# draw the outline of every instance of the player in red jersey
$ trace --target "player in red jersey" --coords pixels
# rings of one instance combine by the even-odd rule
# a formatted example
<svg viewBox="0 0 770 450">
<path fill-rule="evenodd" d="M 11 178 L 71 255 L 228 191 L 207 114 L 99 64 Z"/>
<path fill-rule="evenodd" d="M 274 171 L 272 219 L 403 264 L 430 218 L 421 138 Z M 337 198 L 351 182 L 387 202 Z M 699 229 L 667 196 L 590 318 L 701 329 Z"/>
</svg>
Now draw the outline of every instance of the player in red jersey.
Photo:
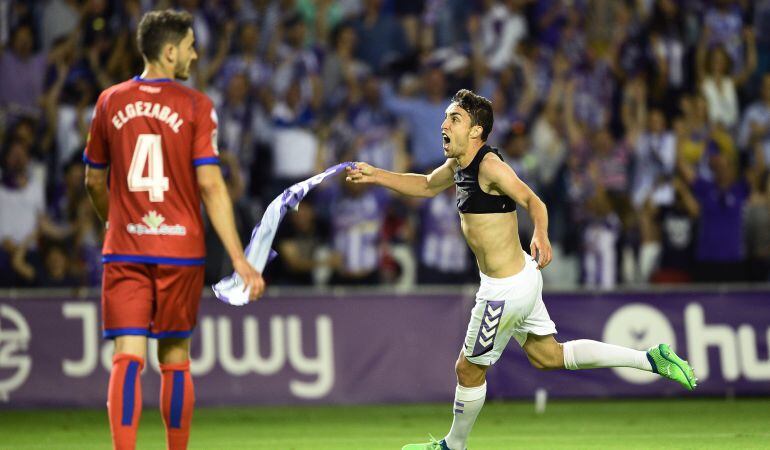
<svg viewBox="0 0 770 450">
<path fill-rule="evenodd" d="M 84 156 L 88 192 L 97 213 L 106 223 L 106 236 L 103 248 L 104 272 L 102 294 L 104 337 L 116 341 L 108 393 L 108 410 L 114 449 L 133 449 L 142 405 L 140 373 L 144 365 L 148 337 L 158 338 L 158 354 L 162 375 L 160 401 L 169 449 L 182 449 L 187 447 L 194 400 L 189 359 L 190 336 L 195 325 L 204 275 L 205 244 L 200 205 L 202 199 L 211 221 L 252 299 L 256 300 L 264 290 L 262 275 L 247 262 L 235 227 L 231 202 L 218 164 L 217 137 L 217 116 L 210 98 L 173 80 L 188 78 L 191 63 L 196 57 L 191 16 L 187 13 L 169 10 L 150 12 L 144 15 L 138 27 L 137 42 L 146 63 L 142 75 L 102 91 L 96 105 Z"/>
</svg>

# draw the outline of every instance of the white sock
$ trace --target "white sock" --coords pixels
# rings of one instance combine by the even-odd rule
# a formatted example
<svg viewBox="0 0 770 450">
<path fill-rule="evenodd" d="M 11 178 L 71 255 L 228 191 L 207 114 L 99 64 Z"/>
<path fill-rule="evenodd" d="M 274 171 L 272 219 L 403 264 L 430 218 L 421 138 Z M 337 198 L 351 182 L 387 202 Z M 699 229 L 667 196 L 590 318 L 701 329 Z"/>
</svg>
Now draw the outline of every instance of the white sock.
<svg viewBox="0 0 770 450">
<path fill-rule="evenodd" d="M 583 340 L 568 341 L 563 344 L 564 363 L 565 368 L 572 370 L 582 369 L 616 367 L 630 367 L 652 372 L 652 367 L 647 358 L 646 352 L 596 341 L 583 339 Z"/>
<path fill-rule="evenodd" d="M 449 434 L 444 438 L 448 447 L 452 450 L 465 450 L 466 441 L 478 415 L 482 408 L 485 400 L 486 392 L 486 381 L 483 385 L 476 387 L 465 387 L 458 385 L 456 389 L 455 401 L 453 407 L 454 419 Z"/>
</svg>

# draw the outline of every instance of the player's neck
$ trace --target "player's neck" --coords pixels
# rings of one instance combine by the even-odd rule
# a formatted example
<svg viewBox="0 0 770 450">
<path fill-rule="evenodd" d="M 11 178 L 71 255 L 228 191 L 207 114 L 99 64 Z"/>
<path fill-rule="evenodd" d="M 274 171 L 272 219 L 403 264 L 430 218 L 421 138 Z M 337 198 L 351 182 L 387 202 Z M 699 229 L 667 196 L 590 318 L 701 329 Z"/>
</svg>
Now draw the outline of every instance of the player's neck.
<svg viewBox="0 0 770 450">
<path fill-rule="evenodd" d="M 458 165 L 462 168 L 466 168 L 473 160 L 476 156 L 478 152 L 485 144 L 485 142 L 479 141 L 472 141 L 474 142 L 469 142 L 468 149 L 463 155 L 456 158 Z"/>
<path fill-rule="evenodd" d="M 157 64 L 150 63 L 145 65 L 145 68 L 140 77 L 143 79 L 168 79 L 175 80 L 173 68 L 164 68 Z"/>
</svg>

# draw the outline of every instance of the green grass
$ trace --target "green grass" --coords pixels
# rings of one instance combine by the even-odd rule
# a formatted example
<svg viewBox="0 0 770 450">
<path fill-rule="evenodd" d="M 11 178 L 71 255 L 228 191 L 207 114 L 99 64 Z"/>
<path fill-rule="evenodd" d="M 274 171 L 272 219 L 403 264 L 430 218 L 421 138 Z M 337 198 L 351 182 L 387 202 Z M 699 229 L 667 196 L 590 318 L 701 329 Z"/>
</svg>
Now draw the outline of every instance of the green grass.
<svg viewBox="0 0 770 450">
<path fill-rule="evenodd" d="M 708 449 L 751 449 L 770 448 L 770 399 L 719 400 L 676 399 L 664 400 L 550 401 L 545 415 L 534 415 L 532 402 L 488 402 L 476 424 L 469 446 L 472 450 L 545 449 Z M 358 450 L 399 449 L 406 443 L 426 441 L 429 432 L 439 438 L 445 434 L 451 422 L 450 404 L 374 406 L 211 408 L 196 409 L 190 449 L 251 449 L 280 450 L 301 449 Z M 0 410 L 0 449 L 110 449 L 109 436 L 105 410 Z M 137 449 L 157 449 L 165 447 L 163 429 L 157 410 L 148 408 L 143 412 Z"/>
</svg>

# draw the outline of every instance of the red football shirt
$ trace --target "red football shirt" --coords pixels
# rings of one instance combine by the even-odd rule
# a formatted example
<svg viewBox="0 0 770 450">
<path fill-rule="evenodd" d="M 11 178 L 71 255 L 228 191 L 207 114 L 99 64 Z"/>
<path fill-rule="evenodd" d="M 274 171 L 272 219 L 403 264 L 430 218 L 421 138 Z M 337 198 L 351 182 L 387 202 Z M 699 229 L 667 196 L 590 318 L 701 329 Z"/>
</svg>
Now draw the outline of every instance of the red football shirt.
<svg viewBox="0 0 770 450">
<path fill-rule="evenodd" d="M 204 232 L 200 208 L 200 197 L 195 170 L 198 165 L 218 163 L 217 138 L 217 116 L 210 99 L 205 95 L 171 80 L 148 80 L 137 77 L 104 90 L 96 103 L 84 156 L 84 162 L 95 168 L 109 168 L 109 210 L 107 231 L 103 249 L 103 262 L 131 262 L 188 265 L 203 265 L 205 254 Z"/>
</svg>

